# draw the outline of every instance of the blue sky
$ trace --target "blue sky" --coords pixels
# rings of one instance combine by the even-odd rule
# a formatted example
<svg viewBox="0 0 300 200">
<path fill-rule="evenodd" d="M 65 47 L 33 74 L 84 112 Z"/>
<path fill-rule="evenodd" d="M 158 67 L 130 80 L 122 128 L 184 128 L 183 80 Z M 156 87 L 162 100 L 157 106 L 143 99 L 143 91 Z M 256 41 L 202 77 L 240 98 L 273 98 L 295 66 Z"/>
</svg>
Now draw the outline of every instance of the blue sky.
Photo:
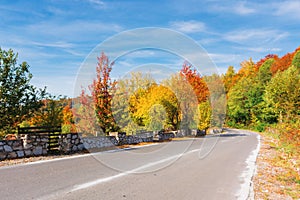
<svg viewBox="0 0 300 200">
<path fill-rule="evenodd" d="M 159 27 L 172 29 L 183 33 L 194 40 L 203 47 L 222 73 L 231 65 L 238 69 L 239 63 L 251 57 L 256 61 L 270 53 L 277 54 L 281 56 L 288 52 L 294 51 L 300 44 L 300 28 L 299 24 L 300 16 L 300 1 L 294 0 L 288 1 L 233 1 L 203 0 L 165 1 L 105 0 L 34 0 L 30 1 L 22 0 L 2 0 L 0 4 L 0 47 L 5 50 L 10 48 L 19 53 L 19 61 L 27 61 L 34 76 L 32 83 L 38 87 L 47 86 L 49 93 L 72 96 L 77 72 L 88 54 L 99 44 L 108 38 L 123 31 L 137 28 L 150 27 Z M 148 65 L 144 62 L 152 62 L 169 65 L 174 65 L 174 68 L 180 68 L 181 59 L 163 59 L 161 54 L 154 53 L 150 51 L 144 51 L 145 54 L 125 57 L 119 60 L 118 64 L 124 68 L 130 68 L 139 65 Z M 139 59 L 142 57 L 151 57 L 147 60 Z"/>
</svg>

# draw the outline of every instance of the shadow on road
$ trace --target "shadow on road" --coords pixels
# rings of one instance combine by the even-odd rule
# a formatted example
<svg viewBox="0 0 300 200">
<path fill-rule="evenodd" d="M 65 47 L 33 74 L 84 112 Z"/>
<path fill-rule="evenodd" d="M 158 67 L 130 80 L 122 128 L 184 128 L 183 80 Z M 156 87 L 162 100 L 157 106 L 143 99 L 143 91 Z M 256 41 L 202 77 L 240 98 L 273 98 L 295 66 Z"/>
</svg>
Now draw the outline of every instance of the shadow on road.
<svg viewBox="0 0 300 200">
<path fill-rule="evenodd" d="M 213 137 L 234 137 L 243 136 L 247 136 L 247 134 L 233 133 L 223 133 L 225 134 L 221 134 L 209 135 L 205 136 L 206 138 Z"/>
</svg>

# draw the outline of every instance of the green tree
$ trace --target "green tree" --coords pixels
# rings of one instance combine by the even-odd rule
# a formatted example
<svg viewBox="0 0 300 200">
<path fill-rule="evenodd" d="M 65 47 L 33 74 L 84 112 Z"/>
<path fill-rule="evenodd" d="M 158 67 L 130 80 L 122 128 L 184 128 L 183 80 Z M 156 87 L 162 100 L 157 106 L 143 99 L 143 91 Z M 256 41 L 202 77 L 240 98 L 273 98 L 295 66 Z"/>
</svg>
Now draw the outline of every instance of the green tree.
<svg viewBox="0 0 300 200">
<path fill-rule="evenodd" d="M 265 92 L 265 88 L 268 83 L 272 78 L 272 74 L 270 69 L 274 61 L 274 58 L 268 58 L 262 63 L 260 65 L 257 72 L 255 70 L 255 66 L 251 60 L 243 63 L 241 71 L 244 76 L 231 88 L 228 94 L 228 117 L 227 121 L 229 125 L 236 126 L 255 126 L 258 124 L 266 122 L 274 122 L 274 117 L 270 113 L 267 106 L 264 101 L 263 97 Z"/>
<path fill-rule="evenodd" d="M 20 123 L 33 115 L 33 113 L 39 109 L 43 105 L 41 99 L 45 96 L 46 92 L 45 89 L 38 89 L 29 83 L 33 75 L 29 71 L 29 65 L 25 62 L 17 65 L 17 59 L 18 55 L 11 50 L 5 51 L 0 48 L 0 122 L 0 131 L 2 135 L 13 131 L 19 123 Z"/>
<path fill-rule="evenodd" d="M 234 79 L 236 75 L 235 71 L 233 66 L 229 66 L 226 72 L 222 77 L 222 78 L 224 85 L 226 93 L 227 94 L 232 86 L 235 84 Z"/>
<path fill-rule="evenodd" d="M 266 88 L 266 93 L 265 91 L 264 99 L 266 103 L 278 117 L 278 121 L 282 122 L 284 121 L 288 122 L 295 119 L 300 115 L 299 111 L 300 103 L 300 69 L 295 66 L 291 66 L 286 70 L 281 72 L 277 72 L 277 74 L 273 77 L 269 83 Z"/>
<path fill-rule="evenodd" d="M 147 90 L 155 81 L 149 74 L 143 74 L 140 72 L 132 72 L 129 76 L 122 79 L 119 79 L 116 86 L 116 90 L 114 92 L 112 102 L 112 109 L 114 118 L 119 128 L 124 132 L 128 134 L 134 134 L 140 130 L 144 130 L 145 128 L 141 123 L 141 119 L 135 114 L 137 110 L 136 107 L 140 102 L 140 99 L 144 93 L 143 91 Z"/>
<path fill-rule="evenodd" d="M 272 76 L 271 67 L 274 61 L 274 60 L 275 59 L 272 58 L 268 59 L 263 63 L 259 69 L 257 76 L 257 78 L 260 84 L 264 86 L 271 80 Z"/>
<path fill-rule="evenodd" d="M 228 122 L 230 126 L 243 126 L 248 125 L 251 121 L 251 110 L 252 106 L 256 104 L 255 99 L 258 95 L 255 91 L 254 83 L 255 85 L 254 79 L 247 77 L 240 79 L 230 90 L 228 94 L 228 104 L 227 102 L 228 110 L 228 117 L 227 122 Z"/>
<path fill-rule="evenodd" d="M 50 95 L 47 96 L 49 97 L 47 97 L 42 101 L 44 105 L 37 111 L 35 112 L 33 118 L 32 116 L 31 124 L 37 126 L 61 126 L 63 123 L 63 112 L 62 112 L 67 103 L 65 98 L 58 97 Z"/>
<path fill-rule="evenodd" d="M 166 116 L 166 112 L 164 106 L 163 106 L 160 104 L 156 104 L 152 106 L 149 111 L 150 120 L 147 128 L 148 130 L 159 131 L 163 129 L 165 124 Z"/>
<path fill-rule="evenodd" d="M 222 77 L 217 74 L 212 74 L 212 75 L 204 77 L 209 89 L 209 95 L 210 93 L 209 99 L 209 103 L 211 110 L 211 124 L 209 125 L 216 127 L 222 127 L 224 123 L 226 116 L 226 94 Z"/>
<path fill-rule="evenodd" d="M 175 95 L 177 104 L 178 104 L 177 109 L 178 107 L 177 127 L 175 128 L 187 129 L 196 128 L 197 124 L 197 123 L 194 119 L 195 114 L 197 110 L 198 100 L 199 99 L 192 86 L 186 78 L 180 73 L 179 74 L 175 74 L 171 76 L 168 80 L 165 80 L 163 84 L 171 90 Z M 206 94 L 208 93 L 205 93 L 205 96 L 207 99 Z"/>
<path fill-rule="evenodd" d="M 74 115 L 77 132 L 79 132 L 83 134 L 83 136 L 95 136 L 99 130 L 99 128 L 97 122 L 95 110 L 92 97 L 89 95 L 83 90 L 82 91 L 80 97 L 73 100 L 74 107 L 73 108 L 73 113 Z"/>
<path fill-rule="evenodd" d="M 292 65 L 296 66 L 296 67 L 300 68 L 300 50 L 296 51 L 296 52 L 294 56 L 292 61 Z"/>
</svg>

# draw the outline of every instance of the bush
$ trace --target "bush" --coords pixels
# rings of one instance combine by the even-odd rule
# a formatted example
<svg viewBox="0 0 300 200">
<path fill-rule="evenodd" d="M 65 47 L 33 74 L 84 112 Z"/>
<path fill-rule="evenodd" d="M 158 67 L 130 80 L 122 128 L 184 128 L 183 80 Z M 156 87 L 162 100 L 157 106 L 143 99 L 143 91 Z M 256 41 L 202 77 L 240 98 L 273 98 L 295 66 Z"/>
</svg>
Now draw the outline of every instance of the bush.
<svg viewBox="0 0 300 200">
<path fill-rule="evenodd" d="M 265 130 L 268 125 L 268 124 L 262 122 L 258 122 L 254 125 L 253 129 L 256 131 L 261 132 L 265 131 Z"/>
</svg>

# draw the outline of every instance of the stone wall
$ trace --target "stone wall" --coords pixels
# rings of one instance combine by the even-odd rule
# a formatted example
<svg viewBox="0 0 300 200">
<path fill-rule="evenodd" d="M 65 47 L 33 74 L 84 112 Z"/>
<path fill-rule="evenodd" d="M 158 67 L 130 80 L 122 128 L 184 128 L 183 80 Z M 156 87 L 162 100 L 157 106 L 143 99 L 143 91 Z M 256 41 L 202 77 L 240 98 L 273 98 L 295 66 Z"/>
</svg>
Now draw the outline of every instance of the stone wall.
<svg viewBox="0 0 300 200">
<path fill-rule="evenodd" d="M 60 137 L 59 144 L 59 150 L 63 153 L 70 153 L 84 150 L 84 145 L 81 139 L 81 138 L 78 133 L 70 133 L 66 134 L 62 134 Z"/>
<path fill-rule="evenodd" d="M 0 141 L 0 160 L 8 159 L 19 158 L 24 157 L 23 143 L 22 140 L 4 140 Z"/>
<path fill-rule="evenodd" d="M 29 156 L 27 157 L 34 156 L 47 155 L 48 151 L 47 153 L 48 141 L 49 141 L 48 136 L 47 134 L 22 134 L 21 133 L 20 138 L 23 142 L 23 147 L 22 151 L 24 151 L 24 156 Z"/>
<path fill-rule="evenodd" d="M 120 145 L 131 144 L 137 144 L 143 142 L 154 142 L 154 137 L 161 141 L 168 140 L 175 137 L 175 133 L 159 133 L 155 135 L 153 132 L 145 132 L 134 135 L 126 135 L 126 133 L 118 133 L 113 136 L 107 136 L 89 137 L 81 138 L 79 134 L 75 133 L 61 134 L 58 142 L 59 146 L 58 151 L 64 154 L 68 154 L 73 153 L 84 150 L 91 150 L 98 149 Z M 48 149 L 48 144 L 49 138 L 48 134 L 21 134 L 17 140 L 4 140 L 0 141 L 0 160 L 9 159 L 28 157 L 34 156 L 47 155 L 49 154 Z"/>
<path fill-rule="evenodd" d="M 118 145 L 118 140 L 113 136 L 100 136 L 96 137 L 90 137 L 82 138 L 82 142 L 86 150 L 96 149 L 110 147 Z"/>
<path fill-rule="evenodd" d="M 34 156 L 47 155 L 48 138 L 44 135 L 33 134 L 31 135 L 25 134 L 27 135 L 22 135 L 21 134 L 20 139 L 14 140 L 1 140 L 0 143 L 0 160 L 27 157 Z"/>
</svg>

